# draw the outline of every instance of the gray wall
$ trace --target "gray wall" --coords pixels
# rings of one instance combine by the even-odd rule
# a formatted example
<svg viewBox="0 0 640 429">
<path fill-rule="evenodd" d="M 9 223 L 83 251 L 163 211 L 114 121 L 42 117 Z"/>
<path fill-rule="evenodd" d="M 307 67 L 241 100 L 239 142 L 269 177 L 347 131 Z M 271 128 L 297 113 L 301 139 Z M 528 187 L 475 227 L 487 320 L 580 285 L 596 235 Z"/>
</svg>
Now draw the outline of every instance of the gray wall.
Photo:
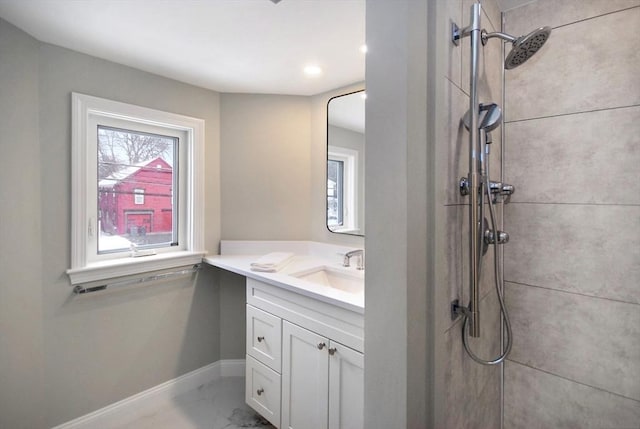
<svg viewBox="0 0 640 429">
<path fill-rule="evenodd" d="M 218 360 L 220 356 L 219 323 L 219 293 L 213 269 L 203 269 L 197 281 L 179 280 L 87 296 L 74 296 L 65 271 L 69 266 L 70 250 L 71 92 L 74 91 L 202 118 L 206 121 L 206 247 L 215 252 L 220 237 L 219 216 L 219 94 L 50 45 L 41 44 L 0 19 L 2 70 L 0 77 L 3 138 L 2 177 L 2 280 L 0 306 L 2 330 L 0 353 L 0 427 L 21 428 L 38 428 L 54 426 Z"/>
<path fill-rule="evenodd" d="M 365 358 L 365 428 L 425 428 L 429 417 L 428 364 L 427 281 L 428 174 L 427 115 L 427 1 L 367 1 L 366 20 L 368 52 L 366 62 L 367 101 L 366 116 L 366 206 L 365 210 L 367 267 L 366 271 Z"/>
<path fill-rule="evenodd" d="M 42 233 L 40 168 L 41 158 L 38 134 L 38 42 L 4 21 L 0 19 L 0 124 L 0 147 L 2 151 L 0 158 L 0 377 L 0 428 L 39 428 L 44 426 L 43 403 L 43 290 L 41 280 L 41 269 L 44 256 L 41 252 L 40 239 Z"/>
<path fill-rule="evenodd" d="M 515 185 L 517 191 L 505 209 L 505 228 L 511 235 L 511 241 L 505 248 L 506 295 L 514 330 L 514 346 L 505 370 L 505 428 L 568 428 L 637 427 L 640 420 L 640 224 L 640 80 L 638 74 L 640 59 L 636 36 L 620 37 L 620 29 L 640 27 L 640 9 L 638 0 L 584 2 L 543 0 L 505 13 L 506 31 L 520 35 L 544 24 L 554 27 L 550 40 L 536 57 L 506 75 L 506 141 L 505 180 Z"/>
<path fill-rule="evenodd" d="M 240 240 L 307 240 L 310 236 L 310 120 L 310 97 L 277 95 L 221 94 L 221 156 L 224 161 L 221 166 L 222 200 L 222 238 Z"/>
</svg>

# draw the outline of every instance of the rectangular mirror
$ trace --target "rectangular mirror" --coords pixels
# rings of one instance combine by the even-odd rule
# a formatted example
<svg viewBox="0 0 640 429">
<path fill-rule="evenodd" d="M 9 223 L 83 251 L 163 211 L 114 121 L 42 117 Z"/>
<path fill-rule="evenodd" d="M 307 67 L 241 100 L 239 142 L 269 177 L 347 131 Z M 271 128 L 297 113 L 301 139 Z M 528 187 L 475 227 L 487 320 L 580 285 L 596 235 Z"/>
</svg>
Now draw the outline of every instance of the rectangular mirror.
<svg viewBox="0 0 640 429">
<path fill-rule="evenodd" d="M 358 91 L 331 98 L 328 103 L 327 112 L 327 200 L 326 223 L 329 230 L 335 233 L 339 233 L 364 236 L 365 231 L 364 227 L 365 161 L 365 91 Z"/>
</svg>

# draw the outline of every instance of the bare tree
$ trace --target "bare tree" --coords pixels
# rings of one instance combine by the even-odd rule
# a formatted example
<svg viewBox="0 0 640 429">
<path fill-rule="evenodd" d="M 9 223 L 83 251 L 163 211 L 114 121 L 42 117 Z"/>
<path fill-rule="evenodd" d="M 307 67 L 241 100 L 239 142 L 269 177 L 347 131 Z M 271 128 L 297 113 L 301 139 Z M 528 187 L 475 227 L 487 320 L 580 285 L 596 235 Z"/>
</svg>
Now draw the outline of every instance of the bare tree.
<svg viewBox="0 0 640 429">
<path fill-rule="evenodd" d="M 161 157 L 170 162 L 167 158 L 172 158 L 170 151 L 172 147 L 170 138 L 132 132 L 107 128 L 99 128 L 98 137 L 98 154 L 99 176 L 100 179 L 106 178 L 122 168 L 152 160 L 156 158 Z"/>
</svg>

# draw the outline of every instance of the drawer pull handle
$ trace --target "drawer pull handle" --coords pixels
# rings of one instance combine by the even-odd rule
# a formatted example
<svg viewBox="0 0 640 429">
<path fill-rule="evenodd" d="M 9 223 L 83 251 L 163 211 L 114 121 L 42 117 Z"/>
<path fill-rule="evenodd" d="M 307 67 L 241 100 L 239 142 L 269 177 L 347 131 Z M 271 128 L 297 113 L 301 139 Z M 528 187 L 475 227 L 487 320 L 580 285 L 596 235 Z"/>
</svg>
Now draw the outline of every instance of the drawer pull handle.
<svg viewBox="0 0 640 429">
<path fill-rule="evenodd" d="M 258 396 L 262 395 L 263 392 L 264 394 L 264 390 L 265 389 L 262 388 L 258 389 L 256 393 L 257 393 Z"/>
<path fill-rule="evenodd" d="M 321 350 L 326 346 L 326 344 L 322 342 L 318 344 L 317 347 L 320 351 Z"/>
<path fill-rule="evenodd" d="M 333 356 L 337 351 L 337 348 L 329 348 L 328 351 L 329 355 Z"/>
<path fill-rule="evenodd" d="M 265 338 L 264 336 L 258 336 L 257 338 L 258 342 L 262 342 Z"/>
</svg>

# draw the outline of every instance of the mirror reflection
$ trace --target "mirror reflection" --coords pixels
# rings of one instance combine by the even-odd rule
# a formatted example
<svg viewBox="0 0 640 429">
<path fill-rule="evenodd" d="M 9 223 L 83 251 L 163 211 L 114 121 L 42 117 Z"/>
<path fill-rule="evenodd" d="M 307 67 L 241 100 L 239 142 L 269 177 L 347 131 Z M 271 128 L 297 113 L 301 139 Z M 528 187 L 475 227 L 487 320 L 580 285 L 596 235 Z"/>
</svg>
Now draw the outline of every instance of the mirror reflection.
<svg viewBox="0 0 640 429">
<path fill-rule="evenodd" d="M 328 103 L 327 136 L 327 211 L 326 215 L 327 227 L 331 232 L 358 235 L 364 235 L 365 147 L 365 91 L 358 91 L 331 98 Z"/>
</svg>

